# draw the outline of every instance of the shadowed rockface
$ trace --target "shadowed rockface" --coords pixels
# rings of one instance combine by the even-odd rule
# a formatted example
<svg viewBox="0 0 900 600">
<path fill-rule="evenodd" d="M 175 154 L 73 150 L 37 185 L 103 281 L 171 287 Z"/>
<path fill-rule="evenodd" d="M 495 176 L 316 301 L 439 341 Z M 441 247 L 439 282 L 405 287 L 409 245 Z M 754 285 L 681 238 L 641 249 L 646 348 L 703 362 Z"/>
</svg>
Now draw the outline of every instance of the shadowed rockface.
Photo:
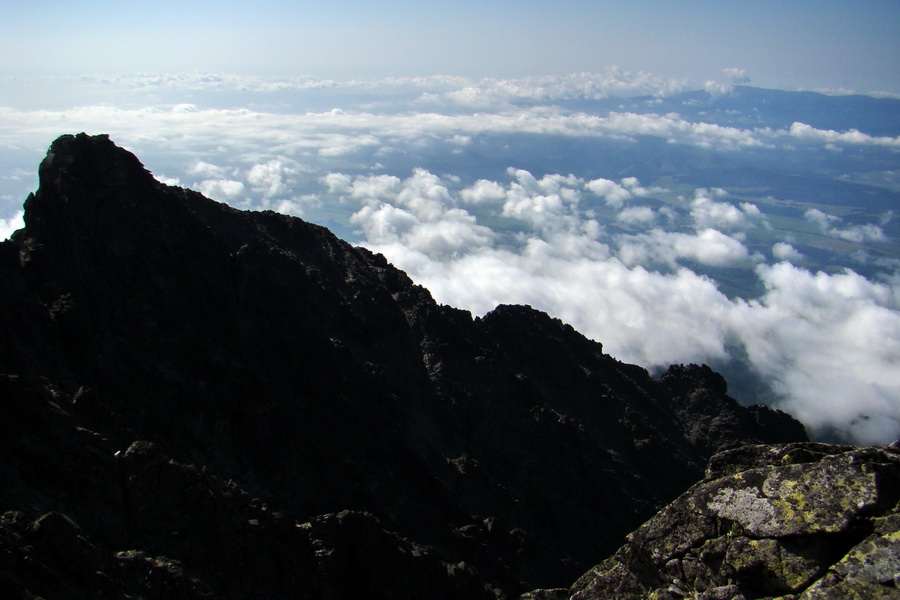
<svg viewBox="0 0 900 600">
<path fill-rule="evenodd" d="M 40 167 L 40 188 L 25 201 L 25 228 L 0 245 L 0 499 L 0 590 L 16 596 L 79 597 L 91 592 L 148 597 L 319 598 L 466 598 L 512 596 L 529 589 L 561 585 L 619 546 L 627 533 L 700 478 L 712 453 L 747 443 L 804 441 L 803 427 L 787 415 L 764 407 L 744 408 L 726 395 L 725 380 L 705 366 L 675 366 L 658 379 L 602 353 L 602 346 L 552 317 L 525 306 L 502 306 L 481 318 L 436 302 L 381 256 L 351 246 L 320 227 L 273 212 L 241 212 L 184 189 L 162 185 L 133 156 L 104 137 L 81 134 L 56 139 Z"/>
</svg>

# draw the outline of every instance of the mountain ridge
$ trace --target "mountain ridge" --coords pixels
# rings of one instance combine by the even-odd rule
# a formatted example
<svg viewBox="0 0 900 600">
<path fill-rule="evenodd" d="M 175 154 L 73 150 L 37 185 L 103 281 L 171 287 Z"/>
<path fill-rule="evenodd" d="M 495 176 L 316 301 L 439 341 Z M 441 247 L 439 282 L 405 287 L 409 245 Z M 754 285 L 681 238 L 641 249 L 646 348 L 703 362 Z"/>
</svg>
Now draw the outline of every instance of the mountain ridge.
<svg viewBox="0 0 900 600">
<path fill-rule="evenodd" d="M 570 580 L 619 545 L 625 534 L 699 478 L 712 454 L 741 444 L 805 440 L 801 424 L 767 407 L 744 408 L 728 395 L 724 380 L 704 365 L 674 366 L 656 380 L 640 367 L 621 363 L 563 322 L 526 306 L 501 306 L 481 318 L 439 303 L 381 256 L 346 244 L 321 227 L 276 213 L 240 211 L 156 181 L 138 159 L 105 137 L 81 134 L 58 137 L 39 169 L 40 188 L 25 201 L 25 227 L 0 245 L 1 368 L 9 414 L 20 416 L 0 447 L 5 467 L 0 508 L 12 515 L 3 523 L 10 548 L 46 526 L 69 532 L 60 534 L 118 589 L 137 594 L 127 575 L 138 564 L 180 589 L 240 597 L 234 582 L 252 579 L 258 597 L 351 597 L 358 582 L 335 576 L 348 566 L 332 557 L 354 545 L 335 532 L 363 530 L 365 543 L 383 548 L 397 575 L 373 574 L 369 597 L 397 597 L 403 572 L 420 587 L 450 576 L 446 597 L 505 596 Z M 269 570 L 255 580 L 243 569 L 224 569 L 210 545 L 234 546 L 213 525 L 224 514 L 245 516 L 234 537 L 249 536 L 251 549 L 288 538 L 286 555 L 306 584 Z M 203 521 L 198 542 L 188 540 L 194 518 L 178 517 L 180 511 Z M 209 515 L 191 507 L 178 485 L 193 493 Z M 235 549 L 256 569 L 260 562 Z"/>
</svg>

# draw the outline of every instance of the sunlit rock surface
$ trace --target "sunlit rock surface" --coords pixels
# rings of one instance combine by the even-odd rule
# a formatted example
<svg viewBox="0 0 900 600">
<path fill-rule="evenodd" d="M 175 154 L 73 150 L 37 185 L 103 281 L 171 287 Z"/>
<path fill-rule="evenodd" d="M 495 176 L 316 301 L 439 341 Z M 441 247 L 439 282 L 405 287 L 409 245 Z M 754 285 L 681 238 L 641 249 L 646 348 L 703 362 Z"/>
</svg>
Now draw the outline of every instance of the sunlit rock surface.
<svg viewBox="0 0 900 600">
<path fill-rule="evenodd" d="M 543 590 L 524 596 L 533 600 L 657 599 L 736 600 L 775 598 L 786 600 L 828 600 L 900 598 L 900 444 L 879 448 L 863 448 L 804 443 L 772 446 L 748 446 L 714 455 L 704 479 L 630 535 L 626 544 L 612 556 L 583 575 L 570 589 Z"/>
</svg>

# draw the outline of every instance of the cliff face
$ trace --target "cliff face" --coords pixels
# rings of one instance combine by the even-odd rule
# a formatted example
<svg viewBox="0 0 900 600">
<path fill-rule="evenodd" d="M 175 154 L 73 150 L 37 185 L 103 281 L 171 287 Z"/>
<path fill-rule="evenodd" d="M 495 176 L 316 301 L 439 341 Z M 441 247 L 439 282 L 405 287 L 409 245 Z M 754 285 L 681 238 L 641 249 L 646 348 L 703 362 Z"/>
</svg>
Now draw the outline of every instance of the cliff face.
<svg viewBox="0 0 900 600">
<path fill-rule="evenodd" d="M 704 479 L 629 536 L 627 543 L 611 557 L 586 573 L 569 589 L 543 590 L 527 594 L 525 598 L 551 600 L 652 599 L 745 600 L 764 598 L 795 600 L 900 599 L 900 442 L 885 448 L 857 448 L 805 443 L 773 446 L 747 446 L 714 456 Z"/>
<path fill-rule="evenodd" d="M 619 545 L 627 533 L 700 477 L 713 452 L 749 443 L 805 440 L 802 426 L 786 415 L 763 407 L 743 408 L 727 396 L 724 380 L 704 366 L 676 366 L 655 380 L 643 368 L 618 362 L 572 328 L 527 306 L 501 306 L 482 318 L 439 304 L 379 255 L 352 247 L 320 227 L 278 213 L 237 211 L 194 192 L 157 183 L 135 157 L 103 136 L 76 135 L 56 139 L 40 167 L 40 188 L 25 201 L 25 228 L 0 245 L 0 401 L 6 418 L 0 426 L 1 585 L 21 596 L 66 597 L 61 590 L 107 589 L 129 594 L 234 597 L 492 597 L 569 581 Z M 50 572 L 61 587 L 41 591 Z"/>
</svg>

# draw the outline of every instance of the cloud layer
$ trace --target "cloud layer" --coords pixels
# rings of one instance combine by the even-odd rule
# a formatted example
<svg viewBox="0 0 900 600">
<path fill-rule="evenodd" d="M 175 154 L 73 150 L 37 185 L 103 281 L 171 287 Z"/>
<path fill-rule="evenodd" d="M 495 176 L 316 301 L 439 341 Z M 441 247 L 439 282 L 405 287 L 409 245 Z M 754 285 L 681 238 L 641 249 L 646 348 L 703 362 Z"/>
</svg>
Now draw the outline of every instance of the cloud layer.
<svg viewBox="0 0 900 600">
<path fill-rule="evenodd" d="M 798 254 L 784 242 L 778 253 L 782 261 L 767 264 L 726 231 L 761 225 L 756 207 L 727 205 L 710 197 L 709 190 L 698 190 L 688 204 L 695 229 L 689 233 L 655 229 L 633 234 L 605 235 L 598 222 L 577 208 L 585 193 L 603 193 L 615 188 L 570 176 L 546 175 L 539 179 L 523 170 L 510 169 L 508 182 L 481 180 L 454 195 L 434 174 L 418 171 L 407 179 L 343 178 L 344 187 L 331 189 L 359 206 L 352 219 L 365 235 L 365 245 L 383 254 L 431 290 L 439 301 L 483 314 L 499 303 L 527 303 L 557 315 L 603 343 L 614 357 L 660 369 L 675 361 L 714 361 L 721 364 L 745 355 L 752 370 L 769 385 L 780 406 L 795 415 L 820 435 L 835 431 L 862 443 L 884 442 L 900 437 L 900 369 L 900 286 L 875 283 L 851 271 L 833 274 L 813 272 L 786 262 Z M 716 266 L 750 266 L 765 290 L 758 299 L 728 299 L 709 278 L 696 273 L 682 264 L 701 263 Z M 465 204 L 490 205 L 492 215 L 525 221 L 529 231 L 505 238 L 484 227 L 465 208 Z"/>
<path fill-rule="evenodd" d="M 51 140 L 63 132 L 109 133 L 116 142 L 133 150 L 163 182 L 195 188 L 209 197 L 246 209 L 270 209 L 314 220 L 385 255 L 443 302 L 482 314 L 501 303 L 528 303 L 561 318 L 597 340 L 616 358 L 658 369 L 677 362 L 707 362 L 753 375 L 764 398 L 795 414 L 820 435 L 835 432 L 858 442 L 888 442 L 900 436 L 900 272 L 892 213 L 805 203 L 788 194 L 805 192 L 791 187 L 782 198 L 767 197 L 764 182 L 751 180 L 733 188 L 715 179 L 726 159 L 778 165 L 838 165 L 866 169 L 846 176 L 891 187 L 900 138 L 793 123 L 787 126 L 717 118 L 711 113 L 660 111 L 661 100 L 685 90 L 686 83 L 612 70 L 605 73 L 511 80 L 438 77 L 343 82 L 297 78 L 258 78 L 220 75 L 144 76 L 71 83 L 86 103 L 38 110 L 0 106 L 0 237 L 21 226 L 21 201 L 37 184 L 35 169 Z M 725 95 L 747 75 L 730 68 L 724 82 L 706 86 L 713 95 Z M 612 97 L 642 94 L 643 112 Z M 695 173 L 710 173 L 711 182 L 685 180 Z M 557 153 L 563 156 L 561 168 L 545 167 Z M 828 254 L 834 247 L 849 248 L 844 254 Z"/>
</svg>

